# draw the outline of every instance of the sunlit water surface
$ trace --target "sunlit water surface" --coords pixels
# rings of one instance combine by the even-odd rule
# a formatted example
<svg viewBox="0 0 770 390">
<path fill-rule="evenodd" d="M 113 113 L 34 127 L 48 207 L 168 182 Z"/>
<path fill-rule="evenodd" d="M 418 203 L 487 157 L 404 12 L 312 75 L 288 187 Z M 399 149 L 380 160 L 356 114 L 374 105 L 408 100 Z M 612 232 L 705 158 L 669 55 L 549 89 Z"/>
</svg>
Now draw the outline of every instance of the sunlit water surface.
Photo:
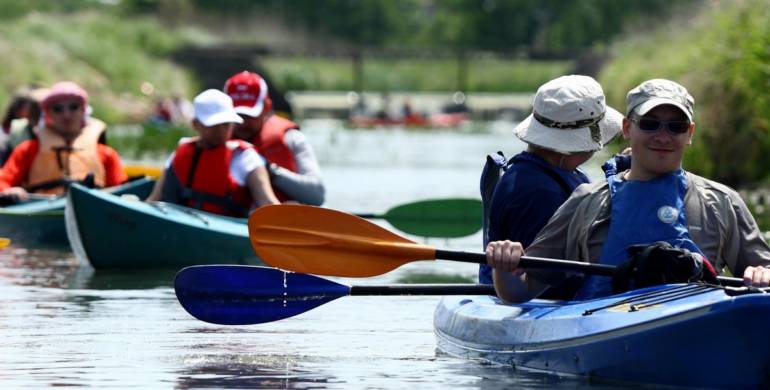
<svg viewBox="0 0 770 390">
<path fill-rule="evenodd" d="M 179 305 L 171 287 L 174 270 L 95 271 L 88 266 L 80 266 L 71 253 L 13 246 L 0 252 L 0 388 L 37 388 L 49 386 L 112 388 L 389 388 L 484 389 L 598 386 L 579 379 L 527 372 L 444 356 L 437 352 L 431 321 L 438 297 L 344 297 L 293 318 L 267 324 L 233 327 L 212 325 L 193 319 Z M 512 135 L 510 123 L 493 124 L 488 131 L 470 133 L 442 131 L 406 131 L 398 129 L 346 130 L 331 122 L 307 122 L 303 127 L 319 156 L 328 190 L 326 206 L 347 211 L 382 213 L 391 207 L 415 200 L 446 197 L 478 197 L 478 176 L 486 154 L 502 149 L 510 155 L 524 148 Z M 348 283 L 390 283 L 405 275 L 426 272 L 474 277 L 476 266 L 451 262 L 415 262 L 384 276 L 362 280 L 344 280 Z M 460 240 L 409 238 L 441 248 L 478 251 L 481 246 L 480 233 Z M 597 178 L 599 155 L 588 165 L 592 176 Z"/>
</svg>

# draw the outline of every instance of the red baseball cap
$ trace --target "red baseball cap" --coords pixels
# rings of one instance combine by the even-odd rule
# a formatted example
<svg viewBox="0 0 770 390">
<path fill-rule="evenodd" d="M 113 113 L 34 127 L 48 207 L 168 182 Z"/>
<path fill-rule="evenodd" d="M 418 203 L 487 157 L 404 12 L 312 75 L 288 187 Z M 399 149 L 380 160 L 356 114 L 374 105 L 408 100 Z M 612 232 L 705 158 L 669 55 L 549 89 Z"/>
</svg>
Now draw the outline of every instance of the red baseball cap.
<svg viewBox="0 0 770 390">
<path fill-rule="evenodd" d="M 262 77 L 253 72 L 243 71 L 229 78 L 226 82 L 224 88 L 225 92 L 230 96 L 233 101 L 236 113 L 253 117 L 257 117 L 262 113 L 268 94 L 268 88 L 266 83 Z"/>
</svg>

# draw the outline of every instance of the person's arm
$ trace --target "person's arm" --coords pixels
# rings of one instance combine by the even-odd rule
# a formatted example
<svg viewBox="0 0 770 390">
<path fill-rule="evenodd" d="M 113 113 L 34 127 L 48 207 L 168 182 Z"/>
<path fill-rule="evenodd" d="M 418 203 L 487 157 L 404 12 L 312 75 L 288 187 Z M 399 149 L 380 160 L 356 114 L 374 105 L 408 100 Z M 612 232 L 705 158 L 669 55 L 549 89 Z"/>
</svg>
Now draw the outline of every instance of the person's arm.
<svg viewBox="0 0 770 390">
<path fill-rule="evenodd" d="M 148 202 L 155 201 L 160 201 L 161 199 L 163 188 L 165 182 L 166 170 L 164 169 L 161 173 L 160 177 L 158 178 L 153 187 L 152 191 L 149 196 L 144 200 Z"/>
<path fill-rule="evenodd" d="M 742 276 L 746 285 L 761 287 L 769 287 L 770 281 L 770 249 L 761 232 L 756 222 L 745 203 L 737 193 L 731 193 L 731 199 L 737 222 L 734 228 L 734 235 L 737 239 L 727 245 L 737 245 L 734 265 L 728 264 L 736 276 Z"/>
<path fill-rule="evenodd" d="M 494 267 L 493 276 L 498 296 L 506 302 L 520 302 L 532 299 L 543 293 L 548 287 L 556 285 L 564 281 L 571 274 L 567 272 L 555 270 L 528 270 L 524 272 L 518 269 L 518 261 L 523 252 L 518 254 L 516 250 L 503 251 L 505 245 L 512 245 L 498 242 L 492 244 L 504 246 L 500 250 L 500 257 L 490 256 L 488 247 L 487 262 Z M 587 193 L 585 186 L 579 186 L 565 203 L 559 207 L 543 229 L 539 232 L 531 245 L 525 249 L 528 256 L 561 259 L 565 259 L 567 246 L 576 244 L 567 242 L 572 221 L 579 206 Z"/>
<path fill-rule="evenodd" d="M 146 199 L 147 202 L 154 201 L 159 201 L 163 200 L 163 193 L 165 184 L 167 179 L 166 178 L 169 174 L 167 173 L 170 168 L 171 170 L 171 164 L 175 155 L 175 152 L 173 152 L 166 161 L 163 169 L 160 176 L 157 180 L 150 195 Z"/>
<path fill-rule="evenodd" d="M 21 186 L 29 172 L 32 163 L 38 151 L 39 145 L 36 141 L 25 141 L 14 149 L 9 158 L 0 170 L 0 194 L 15 197 L 20 200 L 24 200 L 28 198 L 28 192 Z"/>
<path fill-rule="evenodd" d="M 251 171 L 246 178 L 246 182 L 251 194 L 257 205 L 259 207 L 272 204 L 280 204 L 270 185 L 269 177 L 265 167 L 261 166 Z"/>
<path fill-rule="evenodd" d="M 248 188 L 253 199 L 258 207 L 271 204 L 278 204 L 280 203 L 272 189 L 268 173 L 266 167 L 266 160 L 254 149 L 250 147 L 249 148 L 240 150 L 233 157 L 230 168 L 230 174 L 239 185 L 244 186 Z"/>
<path fill-rule="evenodd" d="M 524 254 L 522 243 L 505 240 L 490 242 L 487 247 L 486 254 L 488 264 L 493 267 L 493 279 L 496 292 L 499 298 L 505 302 L 510 303 L 516 303 L 525 302 L 535 298 L 548 288 L 548 285 L 531 278 L 528 278 L 526 272 L 518 266 L 520 259 Z"/>
<path fill-rule="evenodd" d="M 321 177 L 320 170 L 314 151 L 304 135 L 301 131 L 294 129 L 288 131 L 285 135 L 285 142 L 293 154 L 297 165 L 297 173 L 271 163 L 269 167 L 270 178 L 274 186 L 282 191 L 291 198 L 301 203 L 319 206 L 325 201 L 325 188 Z"/>
<path fill-rule="evenodd" d="M 98 144 L 97 149 L 102 163 L 105 169 L 105 186 L 108 187 L 115 186 L 126 182 L 128 178 L 123 169 L 122 162 L 117 152 L 110 147 L 102 144 Z"/>
</svg>

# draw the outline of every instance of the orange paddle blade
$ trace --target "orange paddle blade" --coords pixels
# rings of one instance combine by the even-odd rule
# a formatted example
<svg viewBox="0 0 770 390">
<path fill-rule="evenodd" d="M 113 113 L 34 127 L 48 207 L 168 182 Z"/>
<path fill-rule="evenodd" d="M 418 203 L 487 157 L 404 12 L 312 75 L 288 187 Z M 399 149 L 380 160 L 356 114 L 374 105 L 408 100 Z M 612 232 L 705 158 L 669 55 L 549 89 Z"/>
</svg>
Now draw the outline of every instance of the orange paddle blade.
<svg viewBox="0 0 770 390">
<path fill-rule="evenodd" d="M 383 274 L 409 262 L 435 259 L 435 249 L 430 246 L 418 244 L 389 231 L 364 219 L 338 211 L 318 207 L 301 205 L 273 205 L 259 208 L 249 218 L 249 234 L 252 245 L 258 256 L 269 265 L 289 271 L 322 275 L 350 277 L 365 277 Z"/>
<path fill-rule="evenodd" d="M 8 238 L 0 237 L 0 249 L 4 248 L 10 245 L 11 244 L 11 240 Z"/>
</svg>

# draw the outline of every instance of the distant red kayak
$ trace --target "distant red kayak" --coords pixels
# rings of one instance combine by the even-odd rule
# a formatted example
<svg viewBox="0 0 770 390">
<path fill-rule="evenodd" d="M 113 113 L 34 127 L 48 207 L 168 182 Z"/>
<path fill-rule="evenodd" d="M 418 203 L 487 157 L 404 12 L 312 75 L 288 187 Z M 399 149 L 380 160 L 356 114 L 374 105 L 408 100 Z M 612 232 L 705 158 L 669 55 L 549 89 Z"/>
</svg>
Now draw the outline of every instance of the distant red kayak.
<svg viewBox="0 0 770 390">
<path fill-rule="evenodd" d="M 471 116 L 466 112 L 461 113 L 444 113 L 434 114 L 427 117 L 419 115 L 415 115 L 399 118 L 383 118 L 363 116 L 354 116 L 349 119 L 349 123 L 351 127 L 360 127 L 365 128 L 387 126 L 422 127 L 455 127 L 469 120 Z"/>
</svg>

